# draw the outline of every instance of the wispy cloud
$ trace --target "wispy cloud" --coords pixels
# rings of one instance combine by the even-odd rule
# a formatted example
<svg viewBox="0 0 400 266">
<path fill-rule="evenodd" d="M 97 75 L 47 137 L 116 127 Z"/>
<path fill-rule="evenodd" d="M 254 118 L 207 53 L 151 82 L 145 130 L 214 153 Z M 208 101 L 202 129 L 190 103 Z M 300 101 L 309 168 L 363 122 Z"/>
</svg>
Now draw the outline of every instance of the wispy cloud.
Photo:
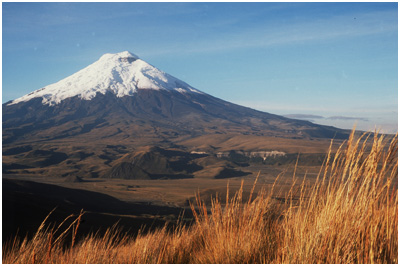
<svg viewBox="0 0 400 266">
<path fill-rule="evenodd" d="M 304 114 L 287 114 L 289 115 L 284 115 L 285 117 L 303 120 L 307 120 L 311 121 L 318 120 L 326 119 L 327 120 L 334 120 L 353 121 L 362 121 L 366 122 L 371 121 L 367 118 L 363 117 L 341 116 L 333 116 L 325 117 L 320 115 Z"/>
<path fill-rule="evenodd" d="M 196 41 L 192 43 L 184 42 L 179 49 L 179 53 L 191 53 L 216 52 L 239 49 L 254 48 L 265 48 L 274 46 L 301 43 L 306 43 L 324 41 L 337 39 L 350 38 L 388 33 L 397 33 L 397 14 L 390 11 L 376 11 L 376 12 L 353 14 L 354 15 L 341 15 L 318 19 L 312 22 L 307 21 L 292 23 L 271 25 L 267 22 L 240 28 L 231 31 L 221 32 L 214 37 Z M 177 51 L 176 43 L 174 46 L 169 48 L 167 44 L 162 51 L 157 51 L 160 53 L 173 53 Z M 227 24 L 232 23 L 228 20 Z"/>
<path fill-rule="evenodd" d="M 308 120 L 313 121 L 315 119 L 324 119 L 324 117 L 319 115 L 303 114 L 287 114 L 289 115 L 284 115 L 285 117 L 290 118 L 304 120 Z"/>
<path fill-rule="evenodd" d="M 365 122 L 369 121 L 369 119 L 362 117 L 357 117 L 341 116 L 330 116 L 332 117 L 328 117 L 325 119 L 334 120 L 352 120 L 365 121 Z"/>
<path fill-rule="evenodd" d="M 281 45 L 305 43 L 342 38 L 353 38 L 361 36 L 391 32 L 397 33 L 397 14 L 392 11 L 373 11 L 343 15 L 316 14 L 316 18 L 301 17 L 301 12 L 293 16 L 301 18 L 288 20 L 278 19 L 281 12 L 295 12 L 296 7 L 307 7 L 297 3 L 283 4 L 266 4 L 259 8 L 253 8 L 239 12 L 217 15 L 208 16 L 209 9 L 216 8 L 212 4 L 202 3 L 160 3 L 151 5 L 146 3 L 33 3 L 22 5 L 18 3 L 3 3 L 3 34 L 30 32 L 34 34 L 50 28 L 57 30 L 64 25 L 79 25 L 83 35 L 88 33 L 82 29 L 93 30 L 97 28 L 97 23 L 109 20 L 120 21 L 126 18 L 133 26 L 127 29 L 123 38 L 128 43 L 135 43 L 138 47 L 142 43 L 140 39 L 150 38 L 150 34 L 165 36 L 177 36 L 177 39 L 162 38 L 162 45 L 145 45 L 141 56 L 169 54 L 185 54 L 228 51 L 251 48 L 264 48 Z M 169 23 L 162 23 L 163 18 L 175 18 L 173 25 Z M 115 32 L 121 29 L 116 28 L 107 32 L 107 38 L 111 38 Z M 179 17 L 186 17 L 185 23 L 179 20 Z M 44 42 L 48 41 L 49 37 L 45 36 Z M 100 42 L 108 40 L 96 39 Z M 270 16 L 275 19 L 265 19 Z"/>
</svg>

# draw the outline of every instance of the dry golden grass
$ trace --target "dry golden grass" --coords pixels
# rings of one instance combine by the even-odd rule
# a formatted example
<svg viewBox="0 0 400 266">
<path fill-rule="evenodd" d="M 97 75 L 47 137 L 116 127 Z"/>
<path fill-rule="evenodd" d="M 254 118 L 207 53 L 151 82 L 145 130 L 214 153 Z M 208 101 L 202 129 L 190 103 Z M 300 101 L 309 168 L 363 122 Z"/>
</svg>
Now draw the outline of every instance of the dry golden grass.
<svg viewBox="0 0 400 266">
<path fill-rule="evenodd" d="M 279 232 L 282 246 L 277 255 L 277 262 L 284 263 L 397 263 L 398 241 L 398 197 L 397 180 L 398 176 L 397 135 L 392 141 L 386 151 L 383 137 L 374 136 L 374 141 L 371 150 L 366 154 L 366 142 L 363 138 L 353 141 L 353 134 L 346 144 L 346 148 L 341 147 L 334 157 L 330 159 L 330 154 L 318 180 L 307 195 L 302 190 L 298 206 L 290 206 L 285 212 L 282 228 Z"/>
<path fill-rule="evenodd" d="M 229 185 L 225 204 L 221 203 L 218 199 L 213 199 L 210 209 L 198 198 L 196 205 L 191 205 L 195 220 L 191 226 L 178 225 L 172 230 L 162 228 L 146 234 L 140 233 L 136 238 L 120 234 L 116 228 L 110 228 L 105 235 L 89 235 L 80 240 L 76 240 L 76 235 L 83 212 L 65 229 L 45 227 L 45 219 L 33 239 L 6 243 L 3 247 L 3 263 L 398 263 L 398 195 L 397 180 L 398 176 L 397 135 L 388 143 L 383 136 L 374 135 L 372 148 L 368 146 L 365 136 L 354 140 L 354 134 L 340 148 L 335 154 L 328 154 L 317 181 L 311 185 L 306 185 L 306 178 L 298 180 L 294 175 L 292 188 L 287 195 L 284 203 L 278 204 L 275 198 L 280 185 L 275 185 L 267 190 L 261 190 L 255 197 L 243 202 L 243 189 L 238 190 L 233 197 L 229 197 Z"/>
</svg>

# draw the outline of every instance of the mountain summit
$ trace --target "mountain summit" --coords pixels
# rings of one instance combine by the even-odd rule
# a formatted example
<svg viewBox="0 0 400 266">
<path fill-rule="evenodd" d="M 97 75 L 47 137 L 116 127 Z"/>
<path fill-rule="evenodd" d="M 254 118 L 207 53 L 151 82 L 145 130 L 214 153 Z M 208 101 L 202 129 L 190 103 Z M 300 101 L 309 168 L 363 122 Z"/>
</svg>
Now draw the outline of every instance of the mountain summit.
<svg viewBox="0 0 400 266">
<path fill-rule="evenodd" d="M 106 94 L 106 92 L 110 92 L 114 94 L 118 97 L 131 96 L 139 89 L 166 90 L 173 90 L 181 92 L 192 92 L 201 93 L 191 87 L 186 83 L 158 69 L 144 61 L 134 54 L 126 51 L 115 54 L 105 54 L 97 61 L 87 67 L 64 79 L 56 83 L 52 84 L 21 97 L 11 102 L 11 105 L 21 102 L 25 102 L 37 97 L 41 97 L 44 104 L 53 105 L 58 104 L 67 98 L 78 96 L 82 99 L 86 100 L 90 100 L 95 97 L 97 93 Z"/>
</svg>

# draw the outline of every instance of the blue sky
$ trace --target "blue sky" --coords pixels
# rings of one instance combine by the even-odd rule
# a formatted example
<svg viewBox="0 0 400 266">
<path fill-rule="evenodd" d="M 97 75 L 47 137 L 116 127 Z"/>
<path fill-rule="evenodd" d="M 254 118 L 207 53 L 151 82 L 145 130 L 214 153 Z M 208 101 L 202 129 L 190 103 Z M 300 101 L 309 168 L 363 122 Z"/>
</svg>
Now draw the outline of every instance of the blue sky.
<svg viewBox="0 0 400 266">
<path fill-rule="evenodd" d="M 358 129 L 369 130 L 377 126 L 387 133 L 397 131 L 398 107 L 398 16 L 397 3 L 180 3 L 12 3 L 2 2 L 2 9 L 2 99 L 3 103 L 65 78 L 99 59 L 102 54 L 119 52 L 127 50 L 136 54 L 149 63 L 203 91 L 219 98 L 267 112 L 312 120 L 317 123 L 332 125 L 344 128 L 351 128 L 357 120 Z"/>
</svg>

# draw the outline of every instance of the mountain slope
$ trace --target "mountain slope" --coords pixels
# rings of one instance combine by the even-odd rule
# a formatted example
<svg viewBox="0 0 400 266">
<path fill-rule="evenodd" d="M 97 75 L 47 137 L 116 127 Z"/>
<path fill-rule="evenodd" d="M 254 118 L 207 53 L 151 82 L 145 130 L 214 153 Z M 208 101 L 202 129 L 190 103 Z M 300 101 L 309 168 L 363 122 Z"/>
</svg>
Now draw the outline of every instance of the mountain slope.
<svg viewBox="0 0 400 266">
<path fill-rule="evenodd" d="M 94 139 L 114 137 L 118 135 L 128 137 L 134 135 L 147 133 L 149 127 L 154 128 L 162 128 L 174 135 L 184 135 L 197 136 L 208 133 L 218 133 L 234 132 L 246 134 L 258 134 L 270 136 L 305 137 L 315 137 L 328 138 L 345 136 L 344 131 L 330 127 L 316 125 L 309 122 L 294 120 L 254 110 L 226 102 L 208 95 L 188 93 L 184 94 L 172 91 L 159 91 L 138 89 L 133 96 L 117 97 L 111 93 L 99 94 L 90 100 L 82 100 L 77 96 L 63 100 L 60 104 L 52 106 L 44 105 L 38 97 L 29 101 L 3 107 L 3 143 L 10 143 L 25 140 L 28 135 L 32 140 L 57 139 L 80 135 L 90 136 Z M 105 126 L 110 130 L 104 130 Z M 167 138 L 171 134 L 166 134 Z"/>
</svg>

